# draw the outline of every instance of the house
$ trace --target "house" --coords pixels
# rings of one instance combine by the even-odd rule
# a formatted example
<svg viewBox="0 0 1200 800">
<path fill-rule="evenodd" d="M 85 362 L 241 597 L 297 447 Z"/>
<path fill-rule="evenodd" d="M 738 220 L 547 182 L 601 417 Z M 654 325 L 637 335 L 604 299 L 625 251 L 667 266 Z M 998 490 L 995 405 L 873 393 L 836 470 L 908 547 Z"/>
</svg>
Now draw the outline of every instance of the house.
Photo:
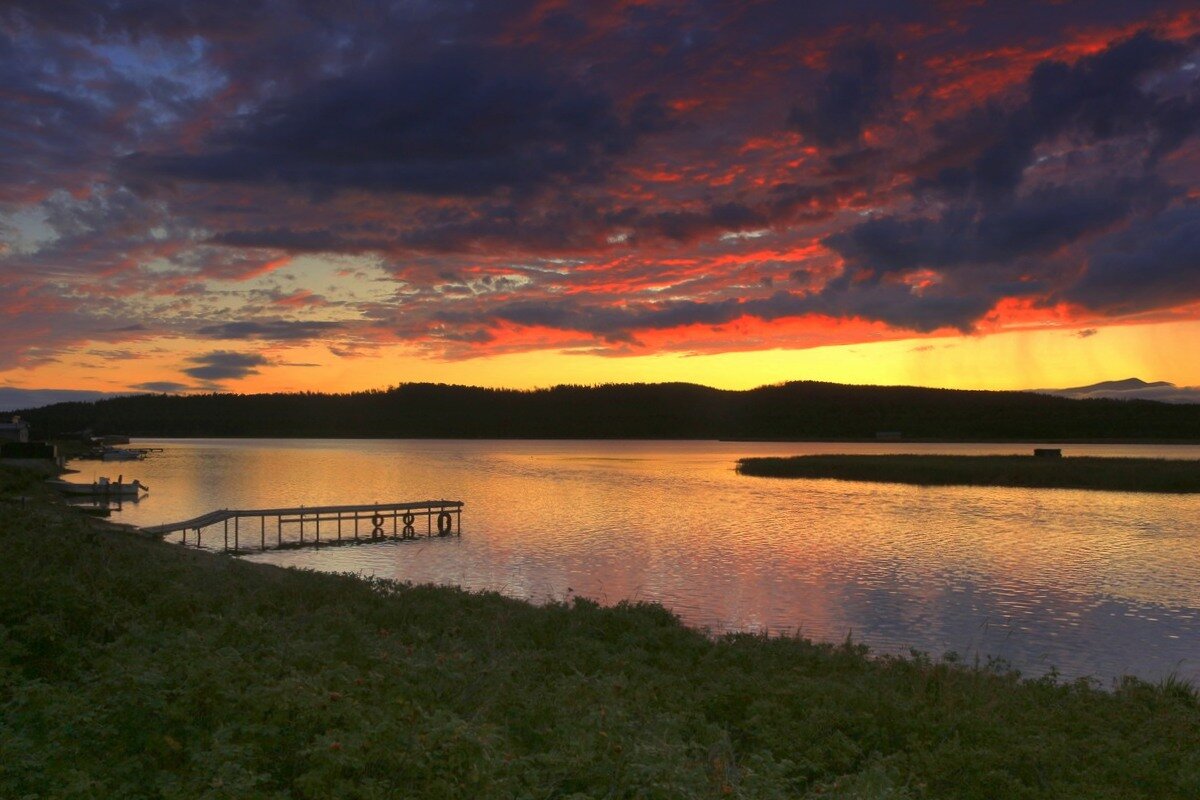
<svg viewBox="0 0 1200 800">
<path fill-rule="evenodd" d="M 0 442 L 16 442 L 25 443 L 29 441 L 29 424 L 21 421 L 18 416 L 13 416 L 11 422 L 0 423 Z"/>
</svg>

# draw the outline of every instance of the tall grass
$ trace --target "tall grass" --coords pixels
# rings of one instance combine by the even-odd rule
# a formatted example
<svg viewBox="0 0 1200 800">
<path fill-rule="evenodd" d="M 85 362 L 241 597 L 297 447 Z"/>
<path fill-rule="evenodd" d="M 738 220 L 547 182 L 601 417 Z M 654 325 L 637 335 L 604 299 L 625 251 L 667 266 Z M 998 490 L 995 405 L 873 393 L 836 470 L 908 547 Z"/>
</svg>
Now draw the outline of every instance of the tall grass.
<svg viewBox="0 0 1200 800">
<path fill-rule="evenodd" d="M 66 509 L 43 503 L 24 508 L 0 504 L 0 798 L 705 798 L 1194 798 L 1200 796 L 1200 712 L 1194 691 L 1174 680 L 1157 686 L 1130 679 L 1105 692 L 1086 682 L 1022 681 L 1017 675 L 915 657 L 872 659 L 861 646 L 749 635 L 711 637 L 687 628 L 661 607 L 633 603 L 606 609 L 584 599 L 537 608 L 502 596 L 273 568 L 91 527 Z"/>
</svg>

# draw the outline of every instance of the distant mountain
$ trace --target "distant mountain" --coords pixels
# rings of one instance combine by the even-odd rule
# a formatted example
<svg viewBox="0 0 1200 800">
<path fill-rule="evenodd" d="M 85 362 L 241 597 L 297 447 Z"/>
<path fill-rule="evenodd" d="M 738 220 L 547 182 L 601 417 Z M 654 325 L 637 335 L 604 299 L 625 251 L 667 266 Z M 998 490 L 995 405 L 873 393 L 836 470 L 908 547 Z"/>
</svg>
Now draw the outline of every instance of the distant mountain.
<svg viewBox="0 0 1200 800">
<path fill-rule="evenodd" d="M 1147 382 L 1137 378 L 1128 378 L 1123 380 L 1106 381 L 1086 386 L 1061 389 L 1045 389 L 1033 390 L 1039 393 L 1078 399 L 1098 399 L 1148 400 L 1171 403 L 1200 403 L 1200 387 L 1180 387 L 1165 381 Z"/>
<path fill-rule="evenodd" d="M 852 386 L 815 382 L 797 382 L 733 392 L 690 384 L 623 384 L 596 386 L 563 386 L 529 391 L 432 384 L 406 384 L 385 390 L 336 395 L 311 393 L 242 395 L 229 394 L 137 395 L 90 402 L 68 402 L 22 412 L 40 437 L 82 430 L 143 436 L 383 437 L 388 438 L 571 438 L 849 440 L 904 439 L 999 441 L 1141 440 L 1200 441 L 1200 405 L 1094 399 L 1080 400 L 1029 392 L 968 391 L 892 386 Z"/>
<path fill-rule="evenodd" d="M 38 408 L 64 402 L 88 402 L 118 396 L 117 394 L 97 391 L 60 389 L 24 389 L 0 386 L 0 413 L 13 410 Z"/>
</svg>

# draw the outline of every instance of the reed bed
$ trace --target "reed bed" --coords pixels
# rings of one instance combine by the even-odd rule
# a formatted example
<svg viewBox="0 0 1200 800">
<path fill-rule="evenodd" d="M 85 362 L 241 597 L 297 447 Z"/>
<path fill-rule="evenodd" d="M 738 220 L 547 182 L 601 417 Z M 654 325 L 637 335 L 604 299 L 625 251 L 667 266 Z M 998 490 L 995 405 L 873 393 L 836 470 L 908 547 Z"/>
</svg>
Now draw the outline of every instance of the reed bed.
<svg viewBox="0 0 1200 800">
<path fill-rule="evenodd" d="M 1030 456 L 899 455 L 817 455 L 745 458 L 738 461 L 737 469 L 741 474 L 760 477 L 826 479 L 914 484 L 927 486 L 942 485 L 996 486 L 1171 493 L 1200 493 L 1200 460 L 1109 457 L 1080 457 L 1046 458 Z"/>
</svg>

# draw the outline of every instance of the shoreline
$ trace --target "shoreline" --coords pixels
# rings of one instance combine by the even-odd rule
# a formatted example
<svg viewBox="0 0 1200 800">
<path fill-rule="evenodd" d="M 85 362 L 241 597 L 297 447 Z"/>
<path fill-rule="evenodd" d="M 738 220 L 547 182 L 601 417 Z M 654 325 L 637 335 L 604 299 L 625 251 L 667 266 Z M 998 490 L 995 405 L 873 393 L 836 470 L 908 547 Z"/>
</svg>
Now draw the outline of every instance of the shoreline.
<svg viewBox="0 0 1200 800">
<path fill-rule="evenodd" d="M 1195 774 L 1190 754 L 1200 749 L 1200 701 L 1192 687 L 1170 677 L 1157 684 L 1126 678 L 1106 688 L 1091 680 L 1026 679 L 998 664 L 966 666 L 951 658 L 872 656 L 864 646 L 749 634 L 712 635 L 690 628 L 660 605 L 636 603 L 605 607 L 586 599 L 537 605 L 492 593 L 280 568 L 157 541 L 76 515 L 39 486 L 0 469 L 0 546 L 0 596 L 6 735 L 0 738 L 0 796 L 63 796 L 80 784 L 98 796 L 145 796 L 151 787 L 170 786 L 176 796 L 405 796 L 417 798 L 637 794 L 654 785 L 666 797 L 856 797 L 1115 796 L 1135 798 L 1191 798 Z M 3 501 L 27 487 L 33 498 L 21 508 Z"/>
<path fill-rule="evenodd" d="M 1163 494 L 1200 494 L 1200 460 L 1147 458 L 1080 456 L 1046 458 L 1029 455 L 938 455 L 904 454 L 869 455 L 827 454 L 784 457 L 751 457 L 739 459 L 736 468 L 739 474 L 755 477 L 790 479 L 826 479 L 933 486 L 969 486 L 1135 492 Z"/>
<path fill-rule="evenodd" d="M 679 437 L 615 436 L 601 437 L 444 436 L 334 435 L 282 435 L 278 434 L 248 435 L 200 435 L 184 436 L 135 432 L 128 435 L 133 439 L 159 441 L 247 440 L 274 439 L 293 441 L 316 440 L 387 441 L 477 441 L 566 442 L 712 442 L 727 443 L 832 444 L 843 443 L 900 446 L 908 444 L 1023 445 L 1044 444 L 1081 445 L 1200 446 L 1200 439 L 1112 438 L 970 438 L 906 437 L 898 439 L 839 437 L 778 438 Z"/>
</svg>

